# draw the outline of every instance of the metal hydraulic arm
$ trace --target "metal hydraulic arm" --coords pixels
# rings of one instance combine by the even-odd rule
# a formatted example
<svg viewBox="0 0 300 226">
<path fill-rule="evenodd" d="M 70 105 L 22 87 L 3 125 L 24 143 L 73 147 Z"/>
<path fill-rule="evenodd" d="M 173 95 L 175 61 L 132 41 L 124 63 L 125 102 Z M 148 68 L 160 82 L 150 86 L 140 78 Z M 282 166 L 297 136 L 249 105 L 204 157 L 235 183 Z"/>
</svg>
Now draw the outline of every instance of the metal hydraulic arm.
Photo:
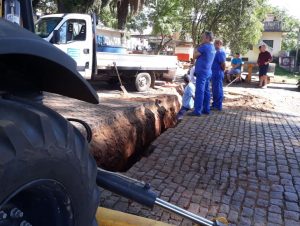
<svg viewBox="0 0 300 226">
<path fill-rule="evenodd" d="M 217 220 L 211 221 L 207 219 L 190 212 L 170 203 L 158 198 L 156 194 L 152 191 L 150 185 L 133 179 L 125 176 L 121 174 L 111 172 L 98 168 L 97 177 L 97 185 L 105 189 L 127 198 L 140 204 L 152 208 L 158 206 L 171 212 L 190 220 L 195 223 L 199 225 L 208 226 L 220 226 L 227 225 Z"/>
</svg>

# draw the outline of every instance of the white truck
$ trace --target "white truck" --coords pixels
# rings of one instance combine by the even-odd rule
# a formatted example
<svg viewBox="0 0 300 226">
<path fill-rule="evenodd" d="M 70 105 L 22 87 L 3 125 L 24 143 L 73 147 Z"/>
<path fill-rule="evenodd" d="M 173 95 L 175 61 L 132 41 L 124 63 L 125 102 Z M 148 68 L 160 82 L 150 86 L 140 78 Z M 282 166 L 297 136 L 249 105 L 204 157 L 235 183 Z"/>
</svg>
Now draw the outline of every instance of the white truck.
<svg viewBox="0 0 300 226">
<path fill-rule="evenodd" d="M 150 86 L 154 86 L 155 79 L 159 78 L 167 80 L 173 80 L 175 76 L 177 67 L 177 56 L 171 56 L 148 55 L 136 54 L 129 54 L 102 52 L 96 52 L 97 47 L 95 30 L 96 26 L 96 20 L 94 16 L 83 14 L 54 14 L 41 17 L 35 24 L 35 28 L 36 34 L 71 56 L 77 62 L 77 69 L 83 77 L 89 80 L 94 80 L 100 78 L 112 81 L 117 81 L 117 75 L 114 66 L 115 63 L 122 79 L 133 84 L 138 91 L 146 91 Z"/>
</svg>

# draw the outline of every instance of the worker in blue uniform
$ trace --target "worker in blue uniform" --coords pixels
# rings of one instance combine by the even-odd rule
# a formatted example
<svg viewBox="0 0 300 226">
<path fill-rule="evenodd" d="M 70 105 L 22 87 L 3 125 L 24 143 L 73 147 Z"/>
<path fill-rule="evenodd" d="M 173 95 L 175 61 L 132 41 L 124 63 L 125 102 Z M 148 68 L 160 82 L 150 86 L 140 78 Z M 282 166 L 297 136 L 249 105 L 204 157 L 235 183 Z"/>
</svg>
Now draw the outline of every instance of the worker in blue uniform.
<svg viewBox="0 0 300 226">
<path fill-rule="evenodd" d="M 212 85 L 212 89 L 213 99 L 212 108 L 210 109 L 222 111 L 223 95 L 223 84 L 225 65 L 226 59 L 226 55 L 223 49 L 222 48 L 222 44 L 223 44 L 221 40 L 215 40 L 214 44 L 216 51 L 215 57 L 212 66 L 212 79 L 211 77 Z"/>
<path fill-rule="evenodd" d="M 210 81 L 212 73 L 211 69 L 212 65 L 215 55 L 215 48 L 212 42 L 213 40 L 213 36 L 212 32 L 205 32 L 202 36 L 202 44 L 195 50 L 194 54 L 194 58 L 196 61 L 195 67 L 196 83 L 195 101 L 194 106 L 194 111 L 189 115 L 195 116 L 199 116 L 202 114 L 210 114 Z"/>
</svg>

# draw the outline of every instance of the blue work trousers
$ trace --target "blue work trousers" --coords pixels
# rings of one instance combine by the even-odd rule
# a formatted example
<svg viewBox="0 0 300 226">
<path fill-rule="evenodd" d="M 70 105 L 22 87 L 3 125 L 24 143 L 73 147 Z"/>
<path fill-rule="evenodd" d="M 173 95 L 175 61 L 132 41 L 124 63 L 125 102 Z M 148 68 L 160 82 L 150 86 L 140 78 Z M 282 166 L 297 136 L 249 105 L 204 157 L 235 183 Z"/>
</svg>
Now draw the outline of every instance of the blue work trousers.
<svg viewBox="0 0 300 226">
<path fill-rule="evenodd" d="M 213 100 L 212 107 L 218 109 L 218 110 L 222 110 L 222 105 L 224 96 L 223 91 L 223 85 L 224 73 L 222 70 L 218 70 L 214 71 L 213 69 L 212 74 L 212 79 L 211 77 L 212 84 L 212 88 Z"/>
<path fill-rule="evenodd" d="M 194 113 L 195 115 L 208 114 L 210 113 L 210 85 L 211 73 L 207 72 L 205 73 L 196 73 L 196 87 L 195 96 L 194 109 Z"/>
</svg>

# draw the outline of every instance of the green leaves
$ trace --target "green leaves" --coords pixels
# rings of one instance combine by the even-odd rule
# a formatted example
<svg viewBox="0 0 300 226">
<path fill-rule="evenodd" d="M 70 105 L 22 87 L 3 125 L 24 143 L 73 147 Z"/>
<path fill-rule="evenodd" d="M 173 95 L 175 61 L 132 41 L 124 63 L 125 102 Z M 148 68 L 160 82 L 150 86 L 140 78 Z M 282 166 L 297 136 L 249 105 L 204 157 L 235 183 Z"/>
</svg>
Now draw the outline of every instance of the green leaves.
<svg viewBox="0 0 300 226">
<path fill-rule="evenodd" d="M 282 44 L 282 49 L 287 50 L 295 49 L 297 41 L 297 33 L 300 25 L 300 21 L 290 16 L 283 10 L 267 5 L 265 0 L 87 0 L 33 0 L 33 3 L 46 12 L 51 13 L 56 11 L 56 4 L 59 12 L 87 12 L 94 11 L 99 15 L 102 22 L 107 26 L 120 29 L 132 29 L 138 31 L 142 34 L 147 27 L 152 27 L 153 34 L 162 37 L 161 49 L 165 43 L 173 39 L 174 34 L 180 34 L 180 38 L 188 41 L 192 40 L 194 45 L 199 44 L 201 35 L 204 31 L 209 30 L 213 32 L 216 37 L 223 39 L 224 43 L 228 45 L 233 52 L 238 52 L 245 53 L 248 49 L 249 45 L 256 45 L 261 37 L 263 26 L 262 22 L 268 12 L 275 14 L 276 18 L 283 21 L 283 30 L 287 31 Z"/>
<path fill-rule="evenodd" d="M 153 27 L 153 34 L 156 35 L 172 35 L 180 30 L 180 25 L 181 27 L 179 13 L 180 15 L 180 1 L 178 0 L 158 0 L 156 1 L 157 5 L 153 3 L 149 5 L 151 13 L 150 13 L 149 17 L 149 21 L 151 21 L 150 25 Z"/>
<path fill-rule="evenodd" d="M 157 48 L 157 55 L 173 38 L 173 34 L 180 32 L 182 24 L 180 14 L 181 16 L 182 8 L 179 0 L 157 0 L 154 2 L 149 2 L 149 12 L 150 10 L 149 16 L 150 26 L 152 26 L 152 33 L 161 37 L 161 41 Z"/>
<path fill-rule="evenodd" d="M 258 13 L 262 6 L 263 0 L 204 0 L 200 1 L 194 0 L 184 0 L 183 3 L 185 18 L 183 23 L 188 25 L 182 32 L 191 34 L 194 45 L 199 44 L 201 35 L 204 31 L 209 30 L 213 32 L 215 36 L 224 40 L 226 44 L 228 44 L 233 51 L 240 52 L 246 52 L 250 44 L 256 44 L 260 37 L 262 26 L 261 21 L 264 13 Z M 181 35 L 185 37 L 185 34 Z"/>
</svg>

